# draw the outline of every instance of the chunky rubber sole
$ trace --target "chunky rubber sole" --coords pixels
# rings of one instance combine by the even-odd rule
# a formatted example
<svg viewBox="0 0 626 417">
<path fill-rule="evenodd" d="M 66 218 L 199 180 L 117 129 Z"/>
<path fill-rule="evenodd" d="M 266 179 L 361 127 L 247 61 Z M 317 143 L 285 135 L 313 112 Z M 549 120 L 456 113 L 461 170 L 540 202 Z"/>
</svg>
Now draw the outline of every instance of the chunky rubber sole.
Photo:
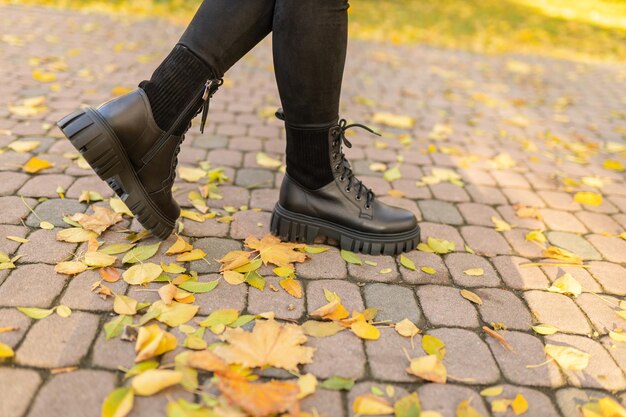
<svg viewBox="0 0 626 417">
<path fill-rule="evenodd" d="M 420 241 L 420 231 L 419 227 L 403 233 L 388 235 L 373 234 L 359 232 L 328 221 L 289 211 L 277 203 L 272 213 L 270 229 L 272 233 L 283 240 L 301 242 L 311 244 L 319 234 L 338 240 L 342 249 L 374 255 L 392 255 L 397 254 L 415 249 Z"/>
<path fill-rule="evenodd" d="M 108 124 L 94 108 L 84 108 L 70 114 L 59 121 L 57 125 L 70 142 L 81 154 L 99 177 L 106 182 L 125 203 L 138 220 L 140 224 L 158 238 L 163 239 L 167 238 L 174 228 L 176 222 L 164 216 L 152 201 L 137 175 L 125 151 L 116 135 Z"/>
</svg>

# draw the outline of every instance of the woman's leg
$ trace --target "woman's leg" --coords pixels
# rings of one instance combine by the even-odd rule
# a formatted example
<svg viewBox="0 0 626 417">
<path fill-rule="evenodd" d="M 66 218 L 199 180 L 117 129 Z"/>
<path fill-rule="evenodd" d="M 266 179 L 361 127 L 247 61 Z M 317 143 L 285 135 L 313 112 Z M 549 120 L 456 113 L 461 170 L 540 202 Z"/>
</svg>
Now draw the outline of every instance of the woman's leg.
<svg viewBox="0 0 626 417">
<path fill-rule="evenodd" d="M 391 254 L 414 249 L 420 240 L 420 231 L 414 214 L 407 210 L 387 205 L 374 196 L 371 190 L 355 177 L 342 149 L 343 145 L 352 146 L 345 136 L 345 131 L 352 126 L 338 118 L 339 103 L 347 44 L 347 12 L 348 4 L 346 0 L 276 0 L 273 29 L 275 70 L 283 109 L 287 139 L 287 173 L 281 186 L 279 201 L 274 210 L 271 222 L 271 231 L 284 239 L 312 242 L 319 233 L 339 240 L 342 249 L 377 254 Z"/>
<path fill-rule="evenodd" d="M 276 77 L 286 122 L 287 146 L 286 150 L 287 170 L 290 176 L 307 188 L 316 189 L 329 183 L 333 179 L 328 162 L 328 128 L 338 121 L 339 104 L 343 73 L 346 56 L 348 20 L 347 14 L 348 0 L 276 0 L 273 25 L 273 54 Z"/>
</svg>

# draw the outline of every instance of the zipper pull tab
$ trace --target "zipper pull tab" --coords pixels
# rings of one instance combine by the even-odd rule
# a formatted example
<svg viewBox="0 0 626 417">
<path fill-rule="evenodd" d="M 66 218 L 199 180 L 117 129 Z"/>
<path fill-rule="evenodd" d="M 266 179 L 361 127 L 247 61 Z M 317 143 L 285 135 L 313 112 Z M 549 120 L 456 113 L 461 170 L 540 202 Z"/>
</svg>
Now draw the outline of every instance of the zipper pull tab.
<svg viewBox="0 0 626 417">
<path fill-rule="evenodd" d="M 203 134 L 208 114 L 209 106 L 209 100 L 205 100 L 202 107 L 202 114 L 201 119 L 200 130 L 201 134 Z"/>
<path fill-rule="evenodd" d="M 223 83 L 223 79 L 209 79 L 205 84 L 205 88 L 202 97 L 203 102 L 202 109 L 202 115 L 201 119 L 200 132 L 204 134 L 204 129 L 208 115 L 210 99 L 217 90 L 222 83 Z"/>
</svg>

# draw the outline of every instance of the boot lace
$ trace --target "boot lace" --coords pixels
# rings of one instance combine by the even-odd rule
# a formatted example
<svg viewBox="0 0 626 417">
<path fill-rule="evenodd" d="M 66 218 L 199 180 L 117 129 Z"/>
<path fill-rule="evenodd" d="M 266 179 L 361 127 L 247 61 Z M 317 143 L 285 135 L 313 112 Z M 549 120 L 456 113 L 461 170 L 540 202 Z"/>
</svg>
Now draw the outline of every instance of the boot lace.
<svg viewBox="0 0 626 417">
<path fill-rule="evenodd" d="M 339 156 L 338 160 L 334 166 L 335 171 L 341 172 L 338 180 L 342 182 L 347 179 L 348 181 L 345 191 L 350 192 L 353 187 L 357 190 L 355 198 L 358 202 L 365 196 L 365 208 L 369 209 L 375 196 L 374 192 L 371 189 L 364 185 L 362 181 L 357 178 L 353 172 L 352 168 L 343 151 L 343 146 L 351 148 L 352 144 L 345 135 L 346 131 L 351 128 L 360 128 L 378 136 L 381 135 L 365 125 L 356 123 L 352 124 L 348 124 L 346 119 L 340 119 L 337 132 L 334 136 L 332 144 L 334 150 L 332 156 L 334 161 Z"/>
</svg>

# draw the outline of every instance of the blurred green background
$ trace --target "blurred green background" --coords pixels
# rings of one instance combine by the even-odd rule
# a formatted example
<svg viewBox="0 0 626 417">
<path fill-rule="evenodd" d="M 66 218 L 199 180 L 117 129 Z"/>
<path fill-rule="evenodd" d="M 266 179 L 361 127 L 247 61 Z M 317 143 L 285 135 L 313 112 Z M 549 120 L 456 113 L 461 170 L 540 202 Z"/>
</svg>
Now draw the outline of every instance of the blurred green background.
<svg viewBox="0 0 626 417">
<path fill-rule="evenodd" d="M 626 61 L 626 0 L 352 0 L 351 9 L 351 37 L 399 43 L 423 43 L 437 46 L 450 47 L 488 53 L 516 52 L 541 54 L 570 59 L 587 60 Z M 18 0 L 0 0 L 0 3 L 30 4 L 77 8 L 108 13 L 121 13 L 140 17 L 157 16 L 174 20 L 182 24 L 188 21 L 201 0 Z"/>
</svg>

